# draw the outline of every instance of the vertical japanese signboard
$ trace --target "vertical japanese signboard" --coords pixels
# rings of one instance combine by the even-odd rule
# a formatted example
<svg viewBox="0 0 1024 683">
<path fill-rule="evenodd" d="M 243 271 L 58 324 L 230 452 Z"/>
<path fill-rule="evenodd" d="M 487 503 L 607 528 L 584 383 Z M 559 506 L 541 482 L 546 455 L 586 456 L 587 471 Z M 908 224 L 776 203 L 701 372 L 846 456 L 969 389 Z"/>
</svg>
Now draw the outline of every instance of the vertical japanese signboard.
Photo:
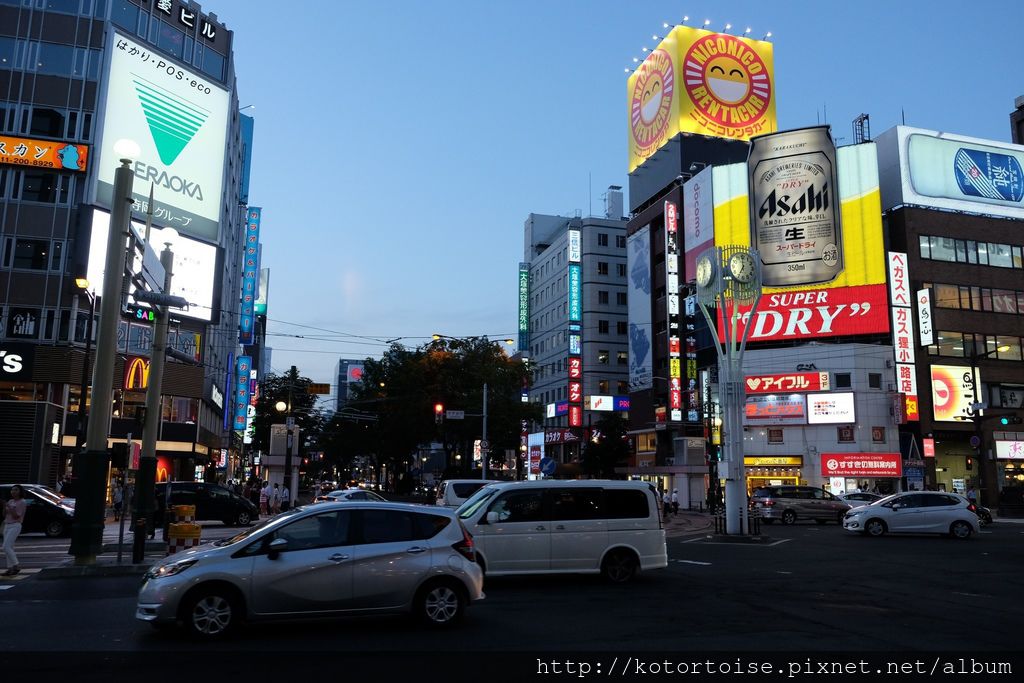
<svg viewBox="0 0 1024 683">
<path fill-rule="evenodd" d="M 893 337 L 897 390 L 904 405 L 904 410 L 900 413 L 908 421 L 919 421 L 918 400 L 916 380 L 915 353 L 912 306 L 913 298 L 907 266 L 907 254 L 900 252 L 888 252 L 889 289 L 893 328 Z"/>
<path fill-rule="evenodd" d="M 646 226 L 627 238 L 629 347 L 629 390 L 635 392 L 651 389 L 653 385 L 651 281 L 650 229 Z"/>
<path fill-rule="evenodd" d="M 522 352 L 529 348 L 529 302 L 530 280 L 530 267 L 529 263 L 519 263 L 519 277 L 518 281 L 519 289 L 519 309 L 518 307 L 519 321 L 518 348 Z"/>
<path fill-rule="evenodd" d="M 678 232 L 678 208 L 675 203 L 666 201 L 664 205 L 666 302 L 667 308 L 667 332 L 669 367 L 669 393 L 668 397 L 669 421 L 682 422 L 683 397 L 682 392 L 681 344 L 680 321 L 679 283 Z"/>
<path fill-rule="evenodd" d="M 246 428 L 250 398 L 250 372 L 252 368 L 251 356 L 239 356 L 236 360 L 232 395 L 233 415 L 233 429 L 240 432 Z"/>
<path fill-rule="evenodd" d="M 253 343 L 253 337 L 255 318 L 255 306 L 259 268 L 259 261 L 258 257 L 261 208 L 255 207 L 248 207 L 244 238 L 244 250 L 241 301 L 241 308 L 239 320 L 239 343 L 243 345 L 249 345 Z"/>
<path fill-rule="evenodd" d="M 569 321 L 568 336 L 569 343 L 568 358 L 568 410 L 570 427 L 581 427 L 583 423 L 583 386 L 582 363 L 582 273 L 581 265 L 582 251 L 581 232 L 572 228 L 568 233 L 568 264 L 568 317 Z"/>
<path fill-rule="evenodd" d="M 931 301 L 931 290 L 926 288 L 917 291 L 918 329 L 921 346 L 929 346 L 934 344 L 934 335 L 933 320 Z"/>
</svg>

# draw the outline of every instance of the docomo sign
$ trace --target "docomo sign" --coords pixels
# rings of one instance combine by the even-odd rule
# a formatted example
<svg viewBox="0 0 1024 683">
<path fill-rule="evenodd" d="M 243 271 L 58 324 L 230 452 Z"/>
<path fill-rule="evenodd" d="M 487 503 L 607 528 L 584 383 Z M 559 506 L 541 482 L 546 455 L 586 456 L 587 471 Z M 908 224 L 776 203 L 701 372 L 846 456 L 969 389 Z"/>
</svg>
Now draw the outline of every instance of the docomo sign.
<svg viewBox="0 0 1024 683">
<path fill-rule="evenodd" d="M 810 372 L 782 374 L 745 376 L 746 393 L 751 394 L 769 394 L 787 392 L 813 392 L 830 390 L 830 374 L 826 372 Z"/>
<path fill-rule="evenodd" d="M 903 476 L 901 456 L 897 453 L 821 453 L 821 476 L 853 476 L 898 478 Z"/>
<path fill-rule="evenodd" d="M 889 321 L 886 284 L 827 289 L 805 290 L 771 294 L 762 298 L 748 341 L 764 341 L 884 333 L 889 331 Z M 749 321 L 749 312 L 740 317 L 738 336 L 742 335 Z M 723 318 L 719 315 L 719 333 L 724 334 Z M 731 316 L 733 305 L 729 303 L 725 315 Z"/>
</svg>

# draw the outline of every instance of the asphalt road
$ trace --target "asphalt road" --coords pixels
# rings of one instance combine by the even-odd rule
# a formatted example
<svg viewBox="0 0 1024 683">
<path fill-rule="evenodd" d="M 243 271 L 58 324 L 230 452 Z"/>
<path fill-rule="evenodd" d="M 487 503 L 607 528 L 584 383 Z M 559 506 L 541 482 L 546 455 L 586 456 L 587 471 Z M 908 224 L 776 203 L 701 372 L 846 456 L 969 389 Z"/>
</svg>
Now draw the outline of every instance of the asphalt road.
<svg viewBox="0 0 1024 683">
<path fill-rule="evenodd" d="M 302 623 L 259 624 L 247 627 L 233 639 L 203 649 L 258 652 L 300 650 L 327 650 L 383 657 L 396 648 L 412 652 L 465 651 L 608 652 L 621 650 L 691 652 L 744 650 L 775 651 L 1019 650 L 1020 598 L 1024 584 L 1024 524 L 997 523 L 966 542 L 939 537 L 887 537 L 872 539 L 849 535 L 834 525 L 768 526 L 773 543 L 761 545 L 711 544 L 705 536 L 677 537 L 669 540 L 670 567 L 647 573 L 628 586 L 609 586 L 596 577 L 565 576 L 487 580 L 487 599 L 470 609 L 465 623 L 453 632 L 429 632 L 403 617 L 377 617 Z M 158 633 L 133 618 L 138 577 L 45 579 L 30 575 L 0 589 L 0 613 L 17 617 L 0 619 L 0 652 L 61 651 L 171 652 L 194 646 L 181 635 Z"/>
</svg>

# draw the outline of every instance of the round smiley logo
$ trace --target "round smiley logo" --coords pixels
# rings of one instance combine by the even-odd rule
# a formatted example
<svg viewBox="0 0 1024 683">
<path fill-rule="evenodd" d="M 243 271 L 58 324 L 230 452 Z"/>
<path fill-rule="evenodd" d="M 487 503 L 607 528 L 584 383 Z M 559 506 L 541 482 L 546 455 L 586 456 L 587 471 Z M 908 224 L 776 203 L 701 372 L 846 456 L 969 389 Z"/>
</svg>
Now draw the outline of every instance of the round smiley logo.
<svg viewBox="0 0 1024 683">
<path fill-rule="evenodd" d="M 962 378 L 958 369 L 941 366 L 932 366 L 932 394 L 935 420 L 951 421 L 961 412 L 965 388 L 971 384 L 969 370 Z"/>
<path fill-rule="evenodd" d="M 772 90 L 768 69 L 763 59 L 742 40 L 727 34 L 710 34 L 696 41 L 688 50 L 683 61 L 684 67 L 685 89 L 695 109 L 692 116 L 705 125 L 716 124 L 729 128 L 744 128 L 753 124 L 768 113 L 771 104 Z"/>
<path fill-rule="evenodd" d="M 630 101 L 630 126 L 633 139 L 642 155 L 661 144 L 669 126 L 675 83 L 675 76 L 671 56 L 664 50 L 658 49 L 653 52 L 638 69 Z"/>
</svg>

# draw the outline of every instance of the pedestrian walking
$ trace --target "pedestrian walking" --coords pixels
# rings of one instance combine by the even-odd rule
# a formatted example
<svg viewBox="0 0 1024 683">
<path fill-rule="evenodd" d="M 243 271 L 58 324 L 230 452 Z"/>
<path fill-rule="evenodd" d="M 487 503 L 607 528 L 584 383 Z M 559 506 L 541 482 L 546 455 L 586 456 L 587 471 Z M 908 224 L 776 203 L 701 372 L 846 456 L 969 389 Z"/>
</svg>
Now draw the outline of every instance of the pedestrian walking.
<svg viewBox="0 0 1024 683">
<path fill-rule="evenodd" d="M 288 487 L 286 483 L 282 487 L 280 493 L 280 507 L 281 511 L 287 511 L 290 506 L 290 492 Z"/>
<path fill-rule="evenodd" d="M 281 510 L 281 499 L 279 485 L 274 483 L 270 498 L 271 509 L 273 514 L 278 514 Z"/>
<path fill-rule="evenodd" d="M 970 503 L 975 504 L 977 503 L 977 494 L 973 486 L 967 488 L 966 497 Z"/>
<path fill-rule="evenodd" d="M 666 518 L 670 515 L 671 511 L 671 498 L 669 492 L 666 490 L 663 495 L 662 499 L 663 507 L 663 513 Z"/>
<path fill-rule="evenodd" d="M 671 505 L 673 514 L 678 514 L 679 510 L 679 500 L 678 489 L 673 489 L 671 497 Z"/>
<path fill-rule="evenodd" d="M 114 521 L 119 521 L 121 517 L 123 507 L 124 491 L 120 481 L 115 481 L 112 497 L 114 517 Z"/>
<path fill-rule="evenodd" d="M 6 559 L 6 571 L 2 574 L 6 576 L 12 576 L 20 573 L 20 566 L 14 550 L 15 541 L 21 531 L 26 508 L 26 504 L 20 485 L 15 484 L 10 489 L 10 498 L 5 504 L 4 510 L 3 549 Z"/>
<path fill-rule="evenodd" d="M 269 511 L 270 489 L 269 482 L 264 482 L 259 494 L 259 507 L 261 515 L 268 515 Z"/>
</svg>

